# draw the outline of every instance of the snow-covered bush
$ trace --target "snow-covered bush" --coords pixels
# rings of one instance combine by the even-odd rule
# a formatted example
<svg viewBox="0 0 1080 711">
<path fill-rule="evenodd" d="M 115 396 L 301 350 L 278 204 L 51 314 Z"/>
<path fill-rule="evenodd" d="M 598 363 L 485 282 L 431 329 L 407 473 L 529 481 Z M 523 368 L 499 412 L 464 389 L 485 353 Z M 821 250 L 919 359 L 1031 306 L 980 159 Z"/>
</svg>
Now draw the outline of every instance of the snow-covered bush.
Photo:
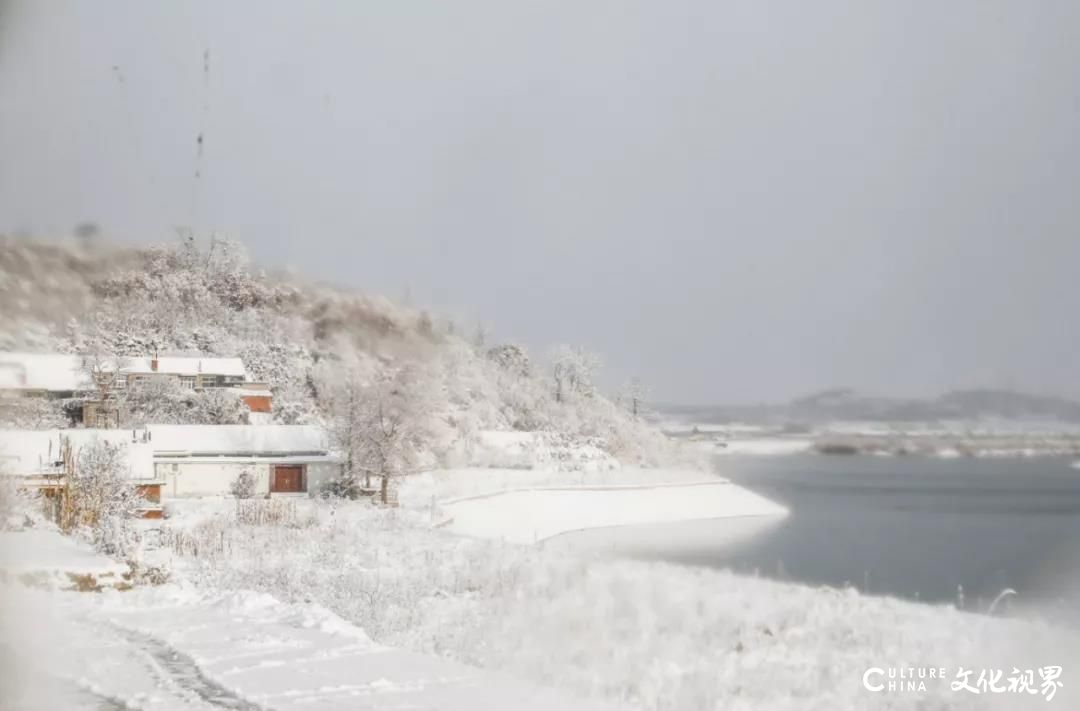
<svg viewBox="0 0 1080 711">
<path fill-rule="evenodd" d="M 234 519 L 235 523 L 251 526 L 266 526 L 303 527 L 312 525 L 313 519 L 309 516 L 301 515 L 295 501 L 272 499 L 255 499 L 249 500 L 237 499 L 234 511 Z"/>
<path fill-rule="evenodd" d="M 239 394 L 233 388 L 209 388 L 199 392 L 195 392 L 190 399 L 190 408 L 188 412 L 189 423 L 198 424 L 213 424 L 217 425 L 232 424 L 241 424 L 246 420 L 249 410 Z"/>
<path fill-rule="evenodd" d="M 60 520 L 62 530 L 78 532 L 104 553 L 124 559 L 134 557 L 139 551 L 139 534 L 132 522 L 145 502 L 134 484 L 126 476 L 125 452 L 122 447 L 102 441 L 93 441 L 82 446 L 75 455 L 74 471 L 68 479 L 65 503 Z"/>
<path fill-rule="evenodd" d="M 362 483 L 358 478 L 347 474 L 331 478 L 321 484 L 317 492 L 318 496 L 325 499 L 333 498 L 354 500 L 360 497 L 363 488 Z"/>
<path fill-rule="evenodd" d="M 124 398 L 121 421 L 125 427 L 139 427 L 149 424 L 242 424 L 248 415 L 248 409 L 239 395 L 230 388 L 210 388 L 200 391 L 183 388 L 175 378 L 151 378 L 130 387 Z"/>
<path fill-rule="evenodd" d="M 19 429 L 57 429 L 71 426 L 71 419 L 65 405 L 67 401 L 63 400 L 31 397 L 0 397 L 0 428 Z"/>
<path fill-rule="evenodd" d="M 176 380 L 169 378 L 152 378 L 133 385 L 127 392 L 122 412 L 123 416 L 122 421 L 124 426 L 133 428 L 151 424 L 185 424 L 189 422 L 187 414 L 189 408 L 187 400 L 188 392 L 183 389 Z"/>
<path fill-rule="evenodd" d="M 256 479 L 252 471 L 244 470 L 230 483 L 230 492 L 236 499 L 252 499 L 255 495 L 256 483 Z"/>
</svg>

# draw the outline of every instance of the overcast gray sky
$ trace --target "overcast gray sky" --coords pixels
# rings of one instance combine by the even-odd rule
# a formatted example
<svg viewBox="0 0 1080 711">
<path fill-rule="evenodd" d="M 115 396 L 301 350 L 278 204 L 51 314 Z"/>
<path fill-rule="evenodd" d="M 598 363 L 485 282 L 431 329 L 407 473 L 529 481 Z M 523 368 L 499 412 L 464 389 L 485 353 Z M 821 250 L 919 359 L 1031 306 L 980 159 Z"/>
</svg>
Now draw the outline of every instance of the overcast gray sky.
<svg viewBox="0 0 1080 711">
<path fill-rule="evenodd" d="M 878 393 L 927 395 L 952 386 L 997 385 L 1076 395 L 1080 392 L 1077 316 L 1080 285 L 1080 2 L 1034 2 L 503 2 L 35 2 L 6 0 L 0 14 L 0 231 L 65 235 L 79 221 L 94 221 L 116 240 L 167 241 L 178 224 L 240 237 L 259 262 L 425 305 L 538 348 L 566 340 L 601 352 L 615 379 L 639 373 L 662 399 L 690 402 L 742 402 L 783 399 L 825 386 L 848 385 Z"/>
</svg>

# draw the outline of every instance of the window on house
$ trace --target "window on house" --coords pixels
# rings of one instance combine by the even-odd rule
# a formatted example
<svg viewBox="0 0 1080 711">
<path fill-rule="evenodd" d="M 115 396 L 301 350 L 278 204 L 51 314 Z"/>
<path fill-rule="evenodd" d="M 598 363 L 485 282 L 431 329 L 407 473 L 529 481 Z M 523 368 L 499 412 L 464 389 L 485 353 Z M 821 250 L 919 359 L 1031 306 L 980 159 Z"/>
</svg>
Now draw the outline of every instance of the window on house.
<svg viewBox="0 0 1080 711">
<path fill-rule="evenodd" d="M 194 389 L 196 385 L 196 378 L 193 376 L 180 376 L 180 382 L 181 386 L 188 389 Z"/>
</svg>

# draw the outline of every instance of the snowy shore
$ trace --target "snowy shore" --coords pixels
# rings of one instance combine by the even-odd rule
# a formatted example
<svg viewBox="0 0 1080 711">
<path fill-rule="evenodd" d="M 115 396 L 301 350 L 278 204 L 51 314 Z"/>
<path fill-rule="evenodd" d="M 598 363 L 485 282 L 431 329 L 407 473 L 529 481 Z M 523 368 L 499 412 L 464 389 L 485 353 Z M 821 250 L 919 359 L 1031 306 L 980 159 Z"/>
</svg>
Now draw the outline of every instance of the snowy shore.
<svg viewBox="0 0 1080 711">
<path fill-rule="evenodd" d="M 461 498 L 442 502 L 441 508 L 448 517 L 444 528 L 458 534 L 525 544 L 534 543 L 565 533 L 589 529 L 740 517 L 782 517 L 788 513 L 784 507 L 726 480 L 713 479 L 704 481 L 650 485 L 550 487 L 520 488 Z"/>
</svg>

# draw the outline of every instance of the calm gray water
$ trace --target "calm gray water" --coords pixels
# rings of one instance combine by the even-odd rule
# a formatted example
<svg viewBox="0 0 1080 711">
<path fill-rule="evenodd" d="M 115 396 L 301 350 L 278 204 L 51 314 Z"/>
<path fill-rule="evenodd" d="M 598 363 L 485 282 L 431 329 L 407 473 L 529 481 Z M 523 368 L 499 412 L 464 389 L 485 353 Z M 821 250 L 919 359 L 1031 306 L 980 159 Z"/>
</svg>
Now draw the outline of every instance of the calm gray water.
<svg viewBox="0 0 1080 711">
<path fill-rule="evenodd" d="M 694 562 L 745 569 L 758 567 L 763 574 L 783 576 L 806 582 L 840 585 L 850 583 L 862 590 L 933 601 L 956 600 L 958 586 L 964 586 L 965 605 L 979 609 L 980 598 L 987 604 L 1006 586 L 1018 590 L 1020 601 L 1069 604 L 1080 581 L 1080 470 L 1070 468 L 1070 460 L 1058 458 L 998 459 L 947 459 L 916 457 L 830 456 L 809 454 L 789 457 L 725 459 L 718 463 L 729 478 L 787 505 L 793 513 L 783 524 L 741 546 Z"/>
<path fill-rule="evenodd" d="M 716 464 L 723 475 L 788 507 L 792 515 L 736 544 L 721 543 L 723 522 L 698 525 L 695 545 L 653 545 L 637 554 L 682 563 L 731 568 L 768 577 L 834 586 L 851 585 L 866 592 L 937 602 L 955 602 L 963 585 L 965 608 L 984 612 L 992 599 L 1007 586 L 1018 590 L 1017 604 L 1047 609 L 1065 608 L 1075 619 L 1080 585 L 1080 470 L 1071 468 L 1069 459 L 1049 458 L 1009 459 L 947 459 L 910 457 L 836 456 L 810 454 L 768 457 L 721 457 Z M 711 525 L 716 545 L 708 545 L 709 529 Z"/>
</svg>

